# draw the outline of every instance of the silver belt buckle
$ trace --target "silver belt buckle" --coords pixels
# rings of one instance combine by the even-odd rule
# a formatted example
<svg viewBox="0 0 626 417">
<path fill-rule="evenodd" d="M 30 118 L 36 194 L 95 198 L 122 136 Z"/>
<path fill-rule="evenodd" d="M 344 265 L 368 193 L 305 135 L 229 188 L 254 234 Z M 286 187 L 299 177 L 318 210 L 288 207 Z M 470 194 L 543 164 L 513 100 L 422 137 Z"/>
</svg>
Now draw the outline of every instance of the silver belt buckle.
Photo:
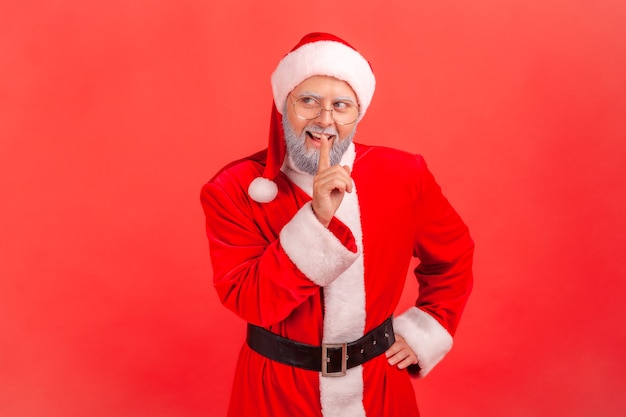
<svg viewBox="0 0 626 417">
<path fill-rule="evenodd" d="M 345 376 L 347 368 L 347 343 L 340 343 L 336 344 L 322 344 L 322 357 L 321 368 L 322 376 L 327 377 L 336 377 Z M 328 348 L 341 348 L 341 370 L 336 372 L 328 372 L 328 365 L 331 359 L 328 355 Z"/>
</svg>

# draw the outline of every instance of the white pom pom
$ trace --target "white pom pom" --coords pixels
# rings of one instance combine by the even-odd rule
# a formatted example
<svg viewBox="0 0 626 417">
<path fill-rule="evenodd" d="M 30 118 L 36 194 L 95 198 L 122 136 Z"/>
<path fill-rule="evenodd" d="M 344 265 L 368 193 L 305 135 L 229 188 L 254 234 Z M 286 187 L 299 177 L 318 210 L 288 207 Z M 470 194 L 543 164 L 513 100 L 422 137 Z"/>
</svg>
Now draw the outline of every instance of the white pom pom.
<svg viewBox="0 0 626 417">
<path fill-rule="evenodd" d="M 256 177 L 250 184 L 248 189 L 248 193 L 251 198 L 256 201 L 260 203 L 267 203 L 272 201 L 277 196 L 278 190 L 277 185 L 272 181 L 262 177 Z"/>
</svg>

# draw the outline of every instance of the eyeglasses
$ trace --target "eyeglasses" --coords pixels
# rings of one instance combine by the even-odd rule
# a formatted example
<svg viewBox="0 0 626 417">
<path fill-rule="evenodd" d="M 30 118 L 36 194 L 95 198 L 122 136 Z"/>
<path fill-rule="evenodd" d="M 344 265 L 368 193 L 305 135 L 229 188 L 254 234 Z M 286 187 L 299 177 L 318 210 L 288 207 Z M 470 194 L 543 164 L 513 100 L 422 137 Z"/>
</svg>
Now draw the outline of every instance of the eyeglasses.
<svg viewBox="0 0 626 417">
<path fill-rule="evenodd" d="M 305 95 L 298 97 L 291 95 L 293 102 L 293 108 L 297 117 L 304 120 L 312 120 L 318 118 L 323 110 L 330 112 L 335 122 L 341 125 L 349 125 L 355 123 L 359 115 L 359 110 L 356 104 L 348 100 L 337 100 L 332 103 L 332 109 L 327 109 L 323 107 L 317 98 Z"/>
</svg>

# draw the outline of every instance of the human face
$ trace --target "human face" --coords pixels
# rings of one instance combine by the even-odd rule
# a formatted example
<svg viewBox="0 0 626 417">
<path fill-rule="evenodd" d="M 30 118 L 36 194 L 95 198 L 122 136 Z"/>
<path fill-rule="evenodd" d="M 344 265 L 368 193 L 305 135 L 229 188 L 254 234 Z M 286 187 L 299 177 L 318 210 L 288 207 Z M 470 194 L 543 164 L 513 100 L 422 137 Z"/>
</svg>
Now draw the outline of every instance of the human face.
<svg viewBox="0 0 626 417">
<path fill-rule="evenodd" d="M 329 76 L 313 76 L 300 83 L 290 94 L 287 100 L 287 118 L 294 133 L 298 136 L 304 135 L 306 149 L 311 150 L 320 148 L 320 135 L 326 136 L 332 146 L 352 136 L 357 124 L 343 125 L 336 123 L 331 112 L 323 109 L 317 118 L 310 120 L 305 120 L 297 116 L 293 107 L 293 101 L 299 97 L 310 96 L 317 98 L 324 109 L 331 109 L 337 100 L 348 100 L 357 105 L 356 95 L 350 86 L 344 81 Z"/>
<path fill-rule="evenodd" d="M 282 121 L 288 157 L 291 162 L 292 167 L 311 175 L 316 175 L 318 170 L 320 153 L 319 148 L 321 135 L 325 136 L 331 142 L 330 157 L 331 166 L 340 163 L 343 155 L 350 145 L 356 130 L 356 122 L 349 125 L 340 125 L 330 116 L 330 123 L 326 119 L 319 121 L 325 114 L 330 112 L 322 110 L 320 116 L 311 120 L 303 120 L 294 113 L 291 97 L 287 99 L 283 113 L 287 117 L 283 117 Z M 328 97 L 319 97 L 318 93 L 314 93 L 324 108 L 330 108 L 326 103 Z M 313 91 L 297 88 L 303 85 L 296 87 L 295 91 L 305 91 L 300 95 L 312 95 Z M 344 99 L 349 98 L 356 103 L 353 92 L 351 96 L 342 97 L 340 96 L 328 101 L 333 102 L 338 98 Z M 314 77 L 336 81 L 340 81 L 329 77 Z M 351 88 L 347 84 L 342 82 L 351 92 Z"/>
</svg>

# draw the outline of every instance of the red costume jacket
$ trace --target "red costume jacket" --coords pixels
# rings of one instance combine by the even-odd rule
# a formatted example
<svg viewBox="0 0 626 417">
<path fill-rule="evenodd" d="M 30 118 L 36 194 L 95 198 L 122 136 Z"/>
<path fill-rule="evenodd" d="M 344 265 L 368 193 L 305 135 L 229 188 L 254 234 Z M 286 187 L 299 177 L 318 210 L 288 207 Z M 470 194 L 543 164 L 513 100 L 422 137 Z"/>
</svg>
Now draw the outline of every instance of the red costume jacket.
<svg viewBox="0 0 626 417">
<path fill-rule="evenodd" d="M 405 338 L 419 359 L 419 376 L 427 374 L 452 347 L 452 338 L 471 290 L 473 243 L 465 225 L 444 196 L 421 157 L 390 148 L 350 145 L 340 164 L 352 166 L 354 191 L 346 195 L 328 230 L 318 222 L 310 206 L 312 176 L 291 169 L 287 162 L 275 181 L 280 192 L 270 203 L 257 203 L 248 196 L 247 186 L 264 171 L 266 151 L 231 164 L 220 171 L 202 190 L 201 199 L 205 214 L 216 290 L 223 304 L 245 320 L 287 338 L 309 344 L 352 342 L 377 326 L 394 313 L 401 295 L 411 257 L 419 257 L 420 263 L 414 272 L 420 286 L 415 306 L 394 318 L 394 331 Z M 352 417 L 419 416 L 409 373 L 388 364 L 384 354 L 350 370 L 342 377 L 323 377 L 320 373 L 273 362 L 244 345 L 239 356 L 228 416 L 291 417 L 297 416 Z"/>
</svg>

